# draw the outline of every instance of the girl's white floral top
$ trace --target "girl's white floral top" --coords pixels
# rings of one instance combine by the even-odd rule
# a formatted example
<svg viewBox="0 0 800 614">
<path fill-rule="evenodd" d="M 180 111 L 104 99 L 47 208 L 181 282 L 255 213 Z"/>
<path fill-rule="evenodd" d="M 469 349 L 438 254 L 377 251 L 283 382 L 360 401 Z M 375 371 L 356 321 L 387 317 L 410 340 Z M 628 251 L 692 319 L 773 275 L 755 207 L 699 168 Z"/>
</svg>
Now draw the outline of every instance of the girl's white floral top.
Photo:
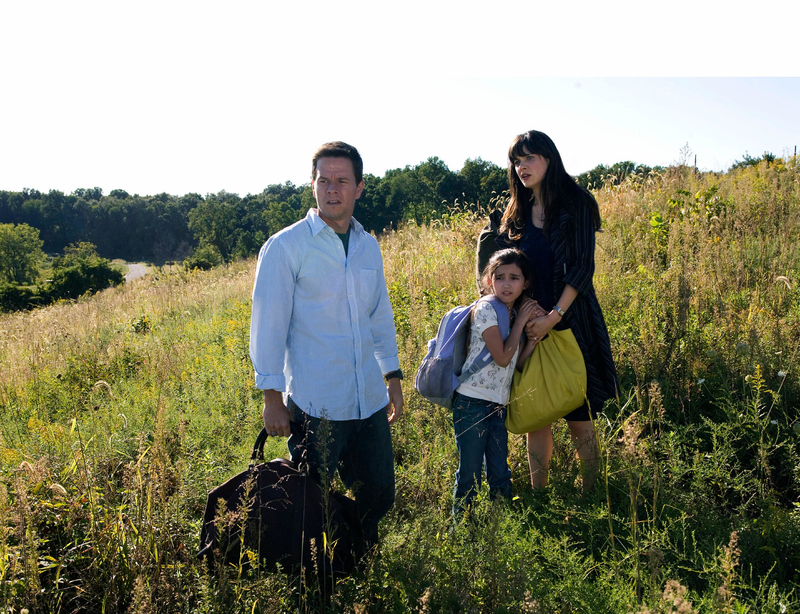
<svg viewBox="0 0 800 614">
<path fill-rule="evenodd" d="M 480 371 L 467 379 L 457 388 L 457 392 L 469 397 L 486 400 L 503 405 L 508 403 L 511 385 L 519 351 L 518 346 L 508 366 L 502 368 L 493 360 Z M 498 326 L 497 314 L 493 305 L 487 301 L 479 301 L 472 314 L 468 351 L 464 366 L 468 368 L 485 347 L 483 332 L 493 326 Z"/>
</svg>

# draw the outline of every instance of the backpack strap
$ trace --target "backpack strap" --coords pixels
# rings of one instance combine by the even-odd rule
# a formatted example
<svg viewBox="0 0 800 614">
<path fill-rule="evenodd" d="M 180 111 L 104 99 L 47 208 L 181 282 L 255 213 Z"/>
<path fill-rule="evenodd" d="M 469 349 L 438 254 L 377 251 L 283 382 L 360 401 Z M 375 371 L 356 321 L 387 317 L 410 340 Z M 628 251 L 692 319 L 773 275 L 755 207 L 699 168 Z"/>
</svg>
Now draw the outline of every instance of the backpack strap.
<svg viewBox="0 0 800 614">
<path fill-rule="evenodd" d="M 489 295 L 480 299 L 473 304 L 473 309 L 481 299 L 490 302 L 494 308 L 497 315 L 499 328 L 504 342 L 510 334 L 510 322 L 508 310 L 505 304 L 494 295 Z M 459 384 L 463 383 L 467 379 L 487 366 L 493 360 L 488 348 L 484 347 L 483 351 L 478 355 L 469 368 L 463 369 L 461 374 L 457 377 Z"/>
</svg>

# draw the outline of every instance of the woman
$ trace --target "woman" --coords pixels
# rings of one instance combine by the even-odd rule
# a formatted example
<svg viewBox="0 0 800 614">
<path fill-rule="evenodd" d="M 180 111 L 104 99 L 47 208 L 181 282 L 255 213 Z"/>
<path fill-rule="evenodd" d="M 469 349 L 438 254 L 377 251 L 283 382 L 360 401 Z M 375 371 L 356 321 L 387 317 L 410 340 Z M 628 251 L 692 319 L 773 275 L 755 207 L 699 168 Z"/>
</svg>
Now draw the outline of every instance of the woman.
<svg viewBox="0 0 800 614">
<path fill-rule="evenodd" d="M 534 273 L 531 295 L 548 313 L 529 322 L 526 333 L 530 342 L 536 343 L 552 329 L 571 328 L 583 355 L 587 373 L 587 403 L 566 416 L 572 439 L 582 464 L 584 493 L 592 488 L 597 466 L 597 447 L 592 419 L 601 411 L 605 401 L 616 396 L 619 387 L 607 330 L 593 287 L 595 236 L 601 225 L 598 205 L 593 196 L 578 185 L 566 171 L 556 146 L 545 133 L 531 130 L 516 137 L 509 148 L 509 169 L 510 199 L 501 220 L 495 215 L 481 234 L 478 247 L 478 266 L 480 271 L 493 251 L 512 246 L 517 247 L 528 256 Z M 527 447 L 532 485 L 536 488 L 546 486 L 553 445 L 551 425 L 527 434 Z"/>
</svg>

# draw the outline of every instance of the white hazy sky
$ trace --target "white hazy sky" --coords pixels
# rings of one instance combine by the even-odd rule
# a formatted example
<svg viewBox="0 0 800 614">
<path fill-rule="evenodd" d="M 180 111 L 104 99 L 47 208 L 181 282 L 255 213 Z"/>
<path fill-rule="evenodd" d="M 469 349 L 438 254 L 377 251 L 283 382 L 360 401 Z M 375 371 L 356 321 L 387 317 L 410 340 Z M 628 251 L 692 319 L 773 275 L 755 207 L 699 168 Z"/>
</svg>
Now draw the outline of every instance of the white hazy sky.
<svg viewBox="0 0 800 614">
<path fill-rule="evenodd" d="M 312 152 L 324 141 L 344 140 L 360 148 L 367 172 L 376 175 L 438 156 L 454 171 L 468 158 L 479 157 L 503 166 L 513 136 L 528 129 L 544 130 L 554 139 L 571 174 L 626 160 L 653 166 L 678 162 L 687 143 L 701 170 L 724 170 L 745 154 L 792 154 L 800 139 L 800 76 L 797 36 L 800 2 L 781 0 L 762 6 L 703 0 L 675 0 L 656 9 L 639 0 L 559 3 L 452 0 L 407 0 L 403 2 L 249 0 L 222 2 L 0 0 L 0 190 L 102 188 L 105 193 L 117 188 L 141 194 L 231 191 L 244 195 L 284 181 L 307 183 Z"/>
</svg>

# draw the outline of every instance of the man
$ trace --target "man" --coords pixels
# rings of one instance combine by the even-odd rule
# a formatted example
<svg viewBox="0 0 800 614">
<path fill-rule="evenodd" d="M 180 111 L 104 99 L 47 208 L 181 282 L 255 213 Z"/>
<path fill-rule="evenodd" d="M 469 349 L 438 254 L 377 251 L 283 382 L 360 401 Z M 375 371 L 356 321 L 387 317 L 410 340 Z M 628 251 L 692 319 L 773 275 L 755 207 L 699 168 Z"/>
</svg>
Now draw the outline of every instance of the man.
<svg viewBox="0 0 800 614">
<path fill-rule="evenodd" d="M 290 436 L 288 446 L 293 460 L 299 461 L 302 439 L 290 433 L 290 420 L 304 426 L 310 469 L 317 475 L 325 470 L 330 477 L 337 468 L 345 485 L 353 489 L 367 545 L 378 543 L 378 522 L 393 505 L 395 493 L 393 452 L 389 425 L 398 420 L 404 409 L 396 334 L 377 241 L 352 217 L 355 203 L 363 191 L 363 164 L 357 149 L 340 141 L 322 145 L 312 159 L 312 187 L 317 206 L 302 220 L 268 238 L 259 255 L 253 292 L 250 347 L 257 387 L 264 390 L 263 423 L 270 435 Z"/>
</svg>

